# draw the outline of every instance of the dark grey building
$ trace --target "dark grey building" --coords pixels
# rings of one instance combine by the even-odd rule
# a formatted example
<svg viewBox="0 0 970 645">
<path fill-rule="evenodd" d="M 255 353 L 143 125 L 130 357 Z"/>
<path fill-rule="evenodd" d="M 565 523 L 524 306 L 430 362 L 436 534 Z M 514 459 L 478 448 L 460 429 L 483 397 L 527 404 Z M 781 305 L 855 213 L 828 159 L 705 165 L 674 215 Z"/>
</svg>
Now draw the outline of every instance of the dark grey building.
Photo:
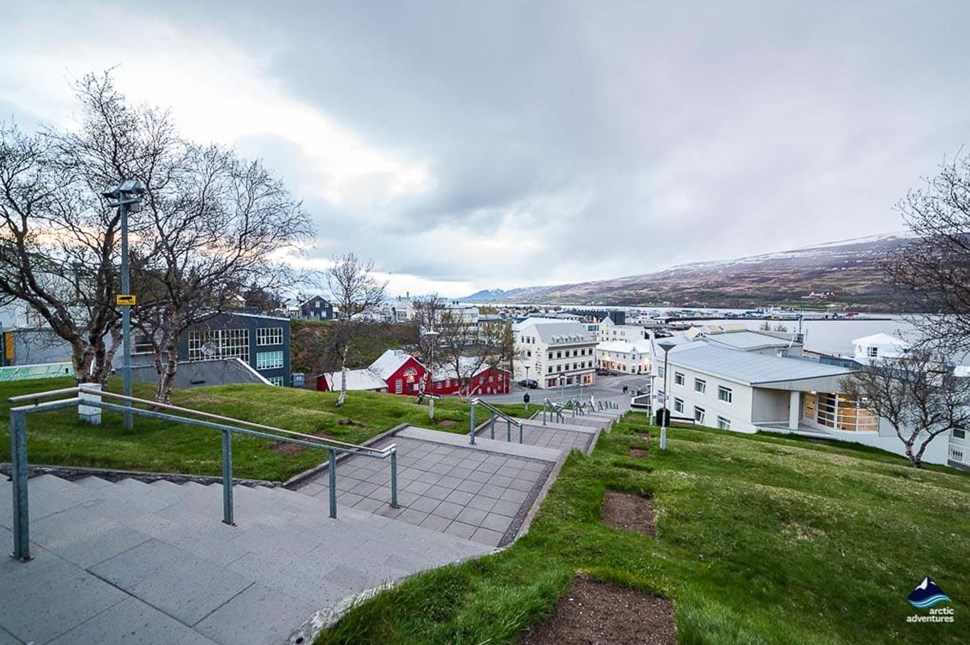
<svg viewBox="0 0 970 645">
<path fill-rule="evenodd" d="M 299 305 L 299 316 L 301 319 L 324 320 L 332 320 L 336 317 L 332 303 L 320 296 L 315 296 Z"/>
<path fill-rule="evenodd" d="M 286 318 L 235 312 L 227 312 L 192 328 L 182 337 L 179 350 L 180 359 L 187 362 L 220 358 L 239 358 L 274 385 L 291 386 L 290 337 L 290 321 Z"/>
</svg>

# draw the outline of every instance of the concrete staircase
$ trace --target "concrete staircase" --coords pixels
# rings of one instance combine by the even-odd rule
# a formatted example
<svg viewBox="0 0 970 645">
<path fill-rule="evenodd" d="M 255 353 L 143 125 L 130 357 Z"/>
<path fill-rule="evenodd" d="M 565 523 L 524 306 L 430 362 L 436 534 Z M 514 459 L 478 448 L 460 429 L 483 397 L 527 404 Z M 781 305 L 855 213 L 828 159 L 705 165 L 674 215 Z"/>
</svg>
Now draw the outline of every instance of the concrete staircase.
<svg viewBox="0 0 970 645">
<path fill-rule="evenodd" d="M 177 484 L 161 481 L 148 484 L 129 479 L 114 483 L 93 477 L 72 482 L 49 475 L 29 479 L 32 561 L 24 564 L 8 558 L 0 558 L 0 643 L 118 643 L 125 641 L 152 643 L 277 643 L 309 637 L 313 624 L 323 624 L 357 595 L 416 572 L 488 553 L 492 549 L 471 541 L 347 507 L 340 508 L 337 521 L 328 518 L 326 502 L 287 489 L 234 487 L 236 526 L 223 525 L 221 485 Z M 0 477 L 0 543 L 7 550 L 12 543 L 11 483 Z"/>
<path fill-rule="evenodd" d="M 327 473 L 296 491 L 279 488 L 235 486 L 234 527 L 222 523 L 222 486 L 156 481 L 150 484 L 127 478 L 114 483 L 94 476 L 72 482 L 48 474 L 29 479 L 31 550 L 34 560 L 24 563 L 0 557 L 0 645 L 11 643 L 309 643 L 319 629 L 333 621 L 358 597 L 420 571 L 487 554 L 510 543 L 526 529 L 568 453 L 573 447 L 590 453 L 601 430 L 607 432 L 620 411 L 565 418 L 563 423 L 542 424 L 541 417 L 526 422 L 523 444 L 505 441 L 505 428 L 497 426 L 494 441 L 481 430 L 472 446 L 468 436 L 407 426 L 374 445 L 397 444 L 400 509 L 389 506 L 389 465 L 354 455 L 340 461 L 337 469 L 338 519 L 329 519 Z M 11 483 L 0 475 L 0 549 L 12 546 Z"/>
</svg>

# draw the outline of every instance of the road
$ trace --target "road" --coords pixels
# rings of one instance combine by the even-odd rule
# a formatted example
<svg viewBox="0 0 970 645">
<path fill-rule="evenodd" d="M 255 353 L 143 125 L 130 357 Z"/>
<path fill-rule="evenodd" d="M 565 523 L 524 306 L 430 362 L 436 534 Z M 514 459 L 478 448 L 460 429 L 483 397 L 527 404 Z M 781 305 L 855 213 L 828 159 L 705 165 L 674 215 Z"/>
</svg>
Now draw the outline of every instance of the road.
<svg viewBox="0 0 970 645">
<path fill-rule="evenodd" d="M 578 396 L 587 401 L 591 394 L 597 400 L 609 399 L 619 403 L 622 409 L 628 409 L 630 399 L 637 389 L 645 386 L 649 380 L 649 375 L 617 375 L 613 376 L 596 376 L 596 383 L 592 386 L 565 386 L 564 393 L 567 400 Z M 501 395 L 487 395 L 480 398 L 493 403 L 521 403 L 526 392 L 530 393 L 531 403 L 541 405 L 542 399 L 547 398 L 559 403 L 563 397 L 563 390 L 559 387 L 547 389 L 527 389 L 514 383 L 511 394 Z M 622 390 L 624 386 L 629 387 L 629 394 L 624 394 Z"/>
</svg>

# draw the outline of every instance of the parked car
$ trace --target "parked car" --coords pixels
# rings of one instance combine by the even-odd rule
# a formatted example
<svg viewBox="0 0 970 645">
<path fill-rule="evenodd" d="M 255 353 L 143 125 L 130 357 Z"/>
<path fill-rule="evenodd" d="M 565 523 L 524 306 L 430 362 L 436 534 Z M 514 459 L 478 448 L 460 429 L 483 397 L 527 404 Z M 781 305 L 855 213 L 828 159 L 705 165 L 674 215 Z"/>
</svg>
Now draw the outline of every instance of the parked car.
<svg viewBox="0 0 970 645">
<path fill-rule="evenodd" d="M 526 388 L 530 389 L 534 389 L 538 388 L 538 381 L 531 379 L 525 379 L 520 381 L 519 380 L 519 385 Z"/>
</svg>

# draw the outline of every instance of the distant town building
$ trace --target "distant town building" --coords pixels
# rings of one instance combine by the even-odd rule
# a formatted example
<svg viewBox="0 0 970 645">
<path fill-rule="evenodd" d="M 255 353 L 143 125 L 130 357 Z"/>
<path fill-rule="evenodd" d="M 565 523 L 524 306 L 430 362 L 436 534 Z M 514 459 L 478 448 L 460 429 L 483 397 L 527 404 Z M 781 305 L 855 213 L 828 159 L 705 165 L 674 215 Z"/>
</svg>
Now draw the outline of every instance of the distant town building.
<svg viewBox="0 0 970 645">
<path fill-rule="evenodd" d="M 903 358 L 910 349 L 910 345 L 901 339 L 884 333 L 878 333 L 873 335 L 856 339 L 852 341 L 854 349 L 854 359 L 861 364 L 867 365 L 874 360 L 882 359 Z"/>
<path fill-rule="evenodd" d="M 332 320 L 336 318 L 335 310 L 333 304 L 323 297 L 318 295 L 311 298 L 299 304 L 299 318 L 313 320 Z"/>
<path fill-rule="evenodd" d="M 545 318 L 529 318 L 513 326 L 516 353 L 514 378 L 536 380 L 540 389 L 553 388 L 561 386 L 590 385 L 595 382 L 595 362 L 596 336 L 579 322 Z"/>
<path fill-rule="evenodd" d="M 641 326 L 620 324 L 615 323 L 613 319 L 608 315 L 602 319 L 598 328 L 597 337 L 600 342 L 607 342 L 618 341 L 633 342 L 642 341 L 648 337 L 645 329 Z"/>
<path fill-rule="evenodd" d="M 596 368 L 613 373 L 626 374 L 651 374 L 652 358 L 649 342 L 644 340 L 634 342 L 622 341 L 607 341 L 598 343 L 596 350 Z"/>
</svg>

